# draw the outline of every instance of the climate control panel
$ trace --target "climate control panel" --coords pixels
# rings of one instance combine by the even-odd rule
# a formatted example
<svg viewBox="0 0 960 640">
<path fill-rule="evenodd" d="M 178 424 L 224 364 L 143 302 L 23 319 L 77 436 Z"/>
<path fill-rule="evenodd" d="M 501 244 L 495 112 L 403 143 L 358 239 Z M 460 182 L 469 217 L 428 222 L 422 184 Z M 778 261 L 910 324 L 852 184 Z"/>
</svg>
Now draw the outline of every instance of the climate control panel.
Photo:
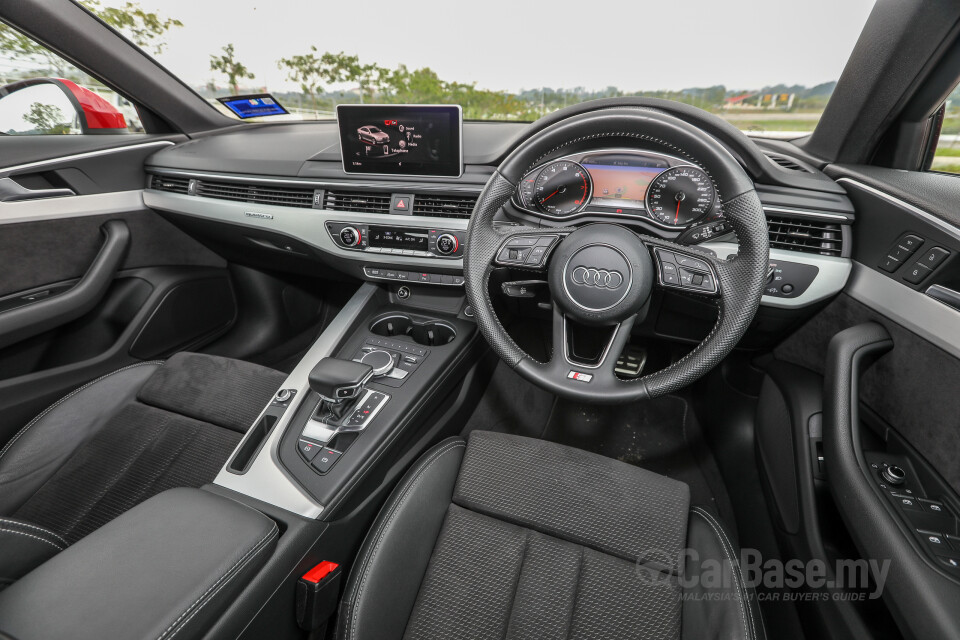
<svg viewBox="0 0 960 640">
<path fill-rule="evenodd" d="M 412 257 L 461 258 L 464 251 L 465 232 L 461 231 L 436 228 L 426 228 L 389 225 L 362 224 L 346 222 L 327 222 L 326 227 L 331 238 L 338 247 L 349 250 Z"/>
</svg>

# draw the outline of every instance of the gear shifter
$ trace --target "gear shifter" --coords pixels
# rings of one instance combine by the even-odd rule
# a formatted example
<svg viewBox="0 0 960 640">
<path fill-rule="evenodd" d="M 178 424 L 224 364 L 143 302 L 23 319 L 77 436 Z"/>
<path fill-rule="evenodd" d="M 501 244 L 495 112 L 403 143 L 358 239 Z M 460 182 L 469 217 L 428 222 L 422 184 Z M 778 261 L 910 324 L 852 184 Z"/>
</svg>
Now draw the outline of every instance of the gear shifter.
<svg viewBox="0 0 960 640">
<path fill-rule="evenodd" d="M 320 360 L 310 373 L 308 377 L 310 388 L 321 396 L 322 402 L 316 413 L 318 416 L 326 413 L 335 421 L 339 421 L 351 405 L 350 401 L 354 399 L 361 393 L 363 385 L 374 375 L 374 368 L 367 364 L 335 358 L 327 357 Z"/>
</svg>

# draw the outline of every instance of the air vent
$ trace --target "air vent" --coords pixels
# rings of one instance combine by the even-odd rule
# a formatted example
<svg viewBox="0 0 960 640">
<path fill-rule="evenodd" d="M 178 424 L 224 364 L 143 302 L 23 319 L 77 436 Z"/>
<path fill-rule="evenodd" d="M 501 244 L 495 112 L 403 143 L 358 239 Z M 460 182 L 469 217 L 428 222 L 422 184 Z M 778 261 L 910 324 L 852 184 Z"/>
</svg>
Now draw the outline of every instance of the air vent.
<svg viewBox="0 0 960 640">
<path fill-rule="evenodd" d="M 788 157 L 767 153 L 765 155 L 776 164 L 785 169 L 798 172 L 811 173 L 808 169 L 804 167 L 796 161 Z"/>
<path fill-rule="evenodd" d="M 327 210 L 350 212 L 381 213 L 389 213 L 391 196 L 383 193 L 374 193 L 331 191 L 327 190 L 324 194 L 323 208 Z"/>
<path fill-rule="evenodd" d="M 767 216 L 770 247 L 780 249 L 830 256 L 842 256 L 842 230 L 840 224 L 817 221 L 776 216 Z"/>
<path fill-rule="evenodd" d="M 310 188 L 301 188 L 225 182 L 214 182 L 202 180 L 197 183 L 196 195 L 204 197 L 258 204 L 266 204 L 295 207 L 312 208 L 314 190 Z"/>
<path fill-rule="evenodd" d="M 468 219 L 471 215 L 477 200 L 477 196 L 423 195 L 415 195 L 412 213 L 416 215 L 425 216 Z"/>
<path fill-rule="evenodd" d="M 189 178 L 164 176 L 160 175 L 153 175 L 151 180 L 150 187 L 156 190 L 184 194 L 188 194 L 189 184 Z"/>
</svg>

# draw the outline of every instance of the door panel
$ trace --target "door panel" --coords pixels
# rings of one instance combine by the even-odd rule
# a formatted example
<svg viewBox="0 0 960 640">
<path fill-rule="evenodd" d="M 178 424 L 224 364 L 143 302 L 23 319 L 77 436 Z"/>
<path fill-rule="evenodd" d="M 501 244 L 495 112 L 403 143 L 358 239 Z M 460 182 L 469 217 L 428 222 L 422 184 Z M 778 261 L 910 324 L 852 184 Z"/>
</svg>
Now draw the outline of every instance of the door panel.
<svg viewBox="0 0 960 640">
<path fill-rule="evenodd" d="M 167 143 L 135 141 L 133 136 L 98 136 L 95 141 L 83 136 L 51 136 L 44 138 L 0 138 L 0 176 L 10 176 L 25 188 L 67 187 L 79 195 L 0 203 L 0 446 L 47 405 L 90 380 L 142 359 L 163 358 L 178 350 L 197 348 L 226 332 L 235 320 L 237 305 L 226 261 L 143 205 L 144 159 Z M 112 257 L 104 281 L 88 287 L 92 275 L 85 276 L 98 259 L 104 262 L 105 230 L 112 228 L 125 237 L 120 253 Z M 16 150 L 32 148 L 31 162 L 3 165 Z M 49 156 L 33 162 L 39 149 Z M 71 306 L 71 297 L 81 300 Z"/>
<path fill-rule="evenodd" d="M 960 177 L 837 165 L 827 170 L 847 191 L 858 212 L 853 231 L 854 272 L 843 293 L 774 349 L 775 364 L 768 366 L 767 412 L 758 414 L 758 425 L 793 441 L 796 474 L 786 477 L 775 463 L 779 440 L 769 437 L 757 447 L 760 464 L 768 470 L 765 489 L 775 511 L 794 515 L 799 500 L 799 522 L 780 516 L 781 543 L 815 556 L 861 557 L 891 563 L 882 588 L 882 600 L 900 631 L 881 623 L 887 613 L 869 607 L 837 605 L 835 624 L 846 618 L 848 636 L 859 623 L 870 629 L 868 637 L 957 637 L 960 633 L 960 537 L 956 549 L 946 536 L 960 533 L 960 464 L 960 311 L 926 294 L 931 285 L 960 291 L 960 216 Z M 769 411 L 772 400 L 782 396 L 791 407 L 801 395 L 805 407 L 798 419 L 781 420 L 785 412 Z M 882 475 L 886 464 L 901 467 L 907 480 L 895 484 Z M 820 382 L 822 395 L 802 391 L 796 381 L 809 378 Z M 804 374 L 778 375 L 778 368 L 803 367 Z M 953 568 L 948 552 L 955 554 Z"/>
</svg>

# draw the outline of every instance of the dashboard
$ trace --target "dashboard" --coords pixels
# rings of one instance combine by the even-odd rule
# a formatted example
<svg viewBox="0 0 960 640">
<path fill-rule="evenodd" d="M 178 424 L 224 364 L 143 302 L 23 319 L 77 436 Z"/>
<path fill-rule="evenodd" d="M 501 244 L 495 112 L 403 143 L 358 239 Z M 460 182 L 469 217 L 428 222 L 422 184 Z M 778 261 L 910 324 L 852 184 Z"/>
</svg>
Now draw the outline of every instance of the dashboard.
<svg viewBox="0 0 960 640">
<path fill-rule="evenodd" d="M 362 280 L 416 283 L 463 290 L 463 264 L 470 214 L 487 181 L 514 147 L 542 123 L 459 122 L 459 118 L 438 119 L 439 131 L 456 131 L 459 141 L 430 141 L 450 151 L 444 156 L 456 166 L 445 174 L 435 167 L 419 175 L 391 174 L 391 170 L 359 174 L 344 171 L 342 127 L 347 126 L 350 153 L 357 153 L 357 145 L 384 145 L 382 133 L 392 140 L 402 123 L 406 134 L 410 120 L 368 110 L 352 120 L 251 126 L 220 132 L 160 151 L 148 160 L 144 203 L 235 260 L 258 260 L 260 265 L 315 273 L 318 262 Z M 728 255 L 736 253 L 736 237 L 722 212 L 723 199 L 709 173 L 696 159 L 661 152 L 631 141 L 606 138 L 555 153 L 530 168 L 496 218 L 498 224 L 556 228 L 611 221 L 638 232 Z M 853 207 L 841 187 L 821 173 L 787 157 L 798 169 L 783 169 L 783 150 L 764 143 L 730 150 L 754 179 L 770 227 L 771 279 L 763 297 L 764 307 L 795 308 L 812 305 L 841 290 L 850 272 L 850 226 L 854 219 Z M 390 162 L 402 162 L 405 154 L 398 154 Z M 706 129 L 704 135 L 723 133 Z"/>
</svg>

